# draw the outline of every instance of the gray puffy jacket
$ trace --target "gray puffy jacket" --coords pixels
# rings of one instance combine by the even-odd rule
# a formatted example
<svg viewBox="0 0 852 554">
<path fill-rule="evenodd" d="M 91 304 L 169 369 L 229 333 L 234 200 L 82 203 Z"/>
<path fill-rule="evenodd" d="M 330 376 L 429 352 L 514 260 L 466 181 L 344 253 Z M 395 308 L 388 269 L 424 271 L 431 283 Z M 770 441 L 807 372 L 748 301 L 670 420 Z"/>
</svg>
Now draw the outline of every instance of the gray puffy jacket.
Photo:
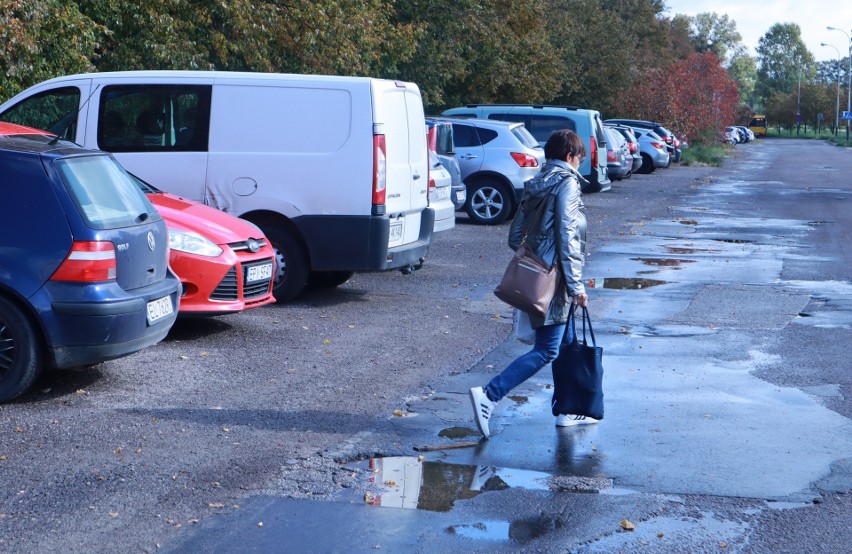
<svg viewBox="0 0 852 554">
<path fill-rule="evenodd" d="M 556 294 L 545 317 L 529 315 L 533 328 L 567 322 L 571 301 L 570 297 L 585 293 L 582 277 L 582 269 L 586 252 L 586 221 L 581 192 L 581 183 L 586 180 L 564 160 L 547 160 L 540 173 L 526 183 L 522 201 L 510 228 L 508 244 L 514 251 L 519 247 L 523 238 L 524 222 L 535 218 L 541 202 L 547 203 L 540 221 L 528 234 L 526 244 L 549 264 L 560 263 L 563 277 L 563 287 Z"/>
</svg>

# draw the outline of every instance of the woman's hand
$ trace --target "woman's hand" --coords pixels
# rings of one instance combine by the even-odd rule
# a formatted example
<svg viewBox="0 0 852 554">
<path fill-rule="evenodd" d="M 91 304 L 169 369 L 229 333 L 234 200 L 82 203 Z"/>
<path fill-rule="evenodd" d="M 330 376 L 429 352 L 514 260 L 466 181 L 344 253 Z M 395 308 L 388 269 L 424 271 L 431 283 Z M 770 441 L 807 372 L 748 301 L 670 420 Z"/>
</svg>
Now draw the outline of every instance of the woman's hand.
<svg viewBox="0 0 852 554">
<path fill-rule="evenodd" d="M 588 307 L 588 298 L 587 294 L 583 293 L 583 294 L 576 295 L 572 297 L 573 305 L 581 307 Z"/>
</svg>

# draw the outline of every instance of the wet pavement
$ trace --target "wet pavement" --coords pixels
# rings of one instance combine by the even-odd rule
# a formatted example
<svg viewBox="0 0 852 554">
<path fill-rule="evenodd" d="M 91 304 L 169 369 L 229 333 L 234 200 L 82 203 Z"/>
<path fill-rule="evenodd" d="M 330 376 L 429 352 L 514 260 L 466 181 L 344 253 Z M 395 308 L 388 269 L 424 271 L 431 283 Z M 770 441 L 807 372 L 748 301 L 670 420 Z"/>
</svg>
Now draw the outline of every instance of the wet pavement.
<svg viewBox="0 0 852 554">
<path fill-rule="evenodd" d="M 300 551 L 329 552 L 429 552 L 442 551 L 641 552 L 760 551 L 756 521 L 818 506 L 826 494 L 852 491 L 852 421 L 840 410 L 828 408 L 826 400 L 848 404 L 841 383 L 786 383 L 763 377 L 796 354 L 772 341 L 778 335 L 849 331 L 852 326 L 852 284 L 848 279 L 815 279 L 813 267 L 832 264 L 832 252 L 814 247 L 813 236 L 831 224 L 821 213 L 797 219 L 771 203 L 758 204 L 768 195 L 781 204 L 806 194 L 810 202 L 849 203 L 852 191 L 835 186 L 793 186 L 781 180 L 753 178 L 771 166 L 777 145 L 758 143 L 736 166 L 697 188 L 681 205 L 671 207 L 672 217 L 643 222 L 628 236 L 595 249 L 586 266 L 596 338 L 604 348 L 606 418 L 600 424 L 556 429 L 550 412 L 551 376 L 547 367 L 501 402 L 492 420 L 492 439 L 480 441 L 471 418 L 467 388 L 483 384 L 528 347 L 510 338 L 468 370 L 430 384 L 433 393 L 410 399 L 404 413 L 317 456 L 330 466 L 329 478 L 338 485 L 332 493 L 281 496 L 274 485 L 231 512 L 206 520 L 179 543 L 164 546 L 163 551 L 246 552 Z M 483 290 L 480 301 L 510 324 L 512 314 Z M 284 466 L 281 480 L 293 479 L 302 465 Z M 848 372 L 849 356 L 836 356 L 834 362 Z"/>
</svg>

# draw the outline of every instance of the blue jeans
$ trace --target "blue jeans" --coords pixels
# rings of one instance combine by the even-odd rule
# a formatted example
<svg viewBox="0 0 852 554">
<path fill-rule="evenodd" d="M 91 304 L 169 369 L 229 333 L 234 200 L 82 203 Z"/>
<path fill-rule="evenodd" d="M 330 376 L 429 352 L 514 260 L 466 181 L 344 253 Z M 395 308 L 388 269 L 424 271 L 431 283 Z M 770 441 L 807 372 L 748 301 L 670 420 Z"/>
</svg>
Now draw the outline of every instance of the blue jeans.
<svg viewBox="0 0 852 554">
<path fill-rule="evenodd" d="M 500 400 L 510 392 L 510 390 L 524 382 L 557 357 L 567 324 L 555 324 L 538 328 L 533 349 L 515 360 L 502 372 L 491 380 L 484 389 L 488 397 L 495 402 Z"/>
</svg>

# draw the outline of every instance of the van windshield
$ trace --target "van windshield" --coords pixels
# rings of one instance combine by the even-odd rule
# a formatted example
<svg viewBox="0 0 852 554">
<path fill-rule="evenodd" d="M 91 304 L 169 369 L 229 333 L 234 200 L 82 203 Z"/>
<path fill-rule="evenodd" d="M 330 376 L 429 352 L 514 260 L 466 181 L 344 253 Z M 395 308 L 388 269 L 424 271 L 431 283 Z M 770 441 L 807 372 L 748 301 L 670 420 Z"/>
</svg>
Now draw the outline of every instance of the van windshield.
<svg viewBox="0 0 852 554">
<path fill-rule="evenodd" d="M 134 179 L 112 158 L 107 154 L 59 159 L 55 165 L 57 172 L 74 200 L 81 215 L 92 229 L 113 229 L 137 225 L 143 221 L 156 221 L 161 219 L 160 215 L 142 192 Z"/>
</svg>

